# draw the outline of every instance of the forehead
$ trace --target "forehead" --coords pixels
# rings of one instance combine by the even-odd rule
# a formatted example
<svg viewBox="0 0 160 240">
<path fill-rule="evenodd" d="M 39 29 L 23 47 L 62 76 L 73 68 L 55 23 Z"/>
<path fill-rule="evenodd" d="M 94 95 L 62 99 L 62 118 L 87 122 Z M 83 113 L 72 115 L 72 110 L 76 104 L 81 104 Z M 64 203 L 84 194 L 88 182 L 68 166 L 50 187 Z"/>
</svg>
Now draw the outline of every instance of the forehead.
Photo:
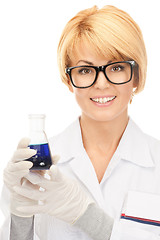
<svg viewBox="0 0 160 240">
<path fill-rule="evenodd" d="M 110 61 L 122 60 L 122 58 L 118 53 L 116 57 L 110 50 L 106 51 L 106 48 L 103 52 L 103 50 L 101 50 L 94 45 L 88 42 L 80 41 L 74 48 L 71 54 L 70 55 L 70 62 L 72 66 L 74 66 L 78 64 L 78 62 L 83 61 L 87 61 L 91 63 L 93 63 L 93 65 L 101 65 L 106 64 Z"/>
</svg>

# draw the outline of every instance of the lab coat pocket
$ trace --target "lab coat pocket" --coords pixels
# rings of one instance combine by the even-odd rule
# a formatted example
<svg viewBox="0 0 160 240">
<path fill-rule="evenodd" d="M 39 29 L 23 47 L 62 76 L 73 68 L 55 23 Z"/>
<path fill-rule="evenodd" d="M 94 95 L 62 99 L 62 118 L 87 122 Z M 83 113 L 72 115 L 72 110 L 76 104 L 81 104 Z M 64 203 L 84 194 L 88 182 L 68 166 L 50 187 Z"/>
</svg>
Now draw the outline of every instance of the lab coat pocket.
<svg viewBox="0 0 160 240">
<path fill-rule="evenodd" d="M 128 194 L 127 198 L 124 204 L 121 215 L 121 219 L 127 220 L 132 222 L 139 223 L 144 226 L 144 228 L 152 231 L 156 233 L 160 234 L 160 195 L 159 195 L 148 193 L 133 191 L 129 191 Z"/>
<path fill-rule="evenodd" d="M 160 238 L 160 195 L 159 195 L 148 193 L 133 191 L 129 191 L 125 200 L 124 203 L 121 214 L 115 221 L 113 228 L 111 240 L 126 240 L 128 239 L 133 240 L 131 239 L 138 240 L 152 240 L 150 239 L 159 240 Z"/>
</svg>

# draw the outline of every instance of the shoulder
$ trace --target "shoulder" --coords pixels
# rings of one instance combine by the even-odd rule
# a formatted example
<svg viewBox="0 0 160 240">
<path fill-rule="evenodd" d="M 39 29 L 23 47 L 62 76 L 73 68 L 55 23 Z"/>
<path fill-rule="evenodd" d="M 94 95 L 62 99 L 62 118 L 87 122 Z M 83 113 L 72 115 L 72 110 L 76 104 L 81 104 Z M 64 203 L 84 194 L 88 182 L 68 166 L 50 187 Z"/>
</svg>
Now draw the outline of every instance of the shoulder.
<svg viewBox="0 0 160 240">
<path fill-rule="evenodd" d="M 150 153 L 151 156 L 153 160 L 155 159 L 159 159 L 160 162 L 160 139 L 158 139 L 152 136 L 145 132 L 138 126 L 136 122 L 134 122 L 132 118 L 130 118 L 129 127 L 129 131 L 130 137 L 131 135 L 133 140 L 134 138 L 134 143 L 137 144 L 137 148 L 142 147 L 143 144 L 144 146 L 143 151 L 145 151 L 145 149 L 148 149 L 147 152 Z"/>
<path fill-rule="evenodd" d="M 160 165 L 160 140 L 155 138 L 155 137 L 149 135 L 145 133 L 144 132 L 144 136 L 148 144 L 149 149 L 152 157 L 154 161 L 158 161 Z"/>
</svg>

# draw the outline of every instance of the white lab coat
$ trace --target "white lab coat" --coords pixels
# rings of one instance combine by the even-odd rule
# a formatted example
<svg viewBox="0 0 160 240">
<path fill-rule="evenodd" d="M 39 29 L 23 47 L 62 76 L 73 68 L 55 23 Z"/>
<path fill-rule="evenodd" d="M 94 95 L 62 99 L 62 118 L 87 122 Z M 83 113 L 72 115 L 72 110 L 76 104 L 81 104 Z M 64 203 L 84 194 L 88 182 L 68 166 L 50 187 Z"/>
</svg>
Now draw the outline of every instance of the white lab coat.
<svg viewBox="0 0 160 240">
<path fill-rule="evenodd" d="M 146 215 L 148 218 L 148 209 L 155 213 L 155 209 L 160 219 L 160 203 L 155 205 L 153 200 L 160 196 L 160 141 L 142 132 L 132 119 L 130 118 L 119 144 L 107 168 L 100 185 L 97 179 L 95 171 L 91 162 L 83 146 L 79 118 L 68 127 L 61 133 L 50 139 L 50 145 L 52 154 L 59 154 L 61 158 L 58 164 L 60 170 L 69 176 L 78 180 L 82 186 L 94 199 L 102 209 L 114 219 L 114 224 L 111 237 L 111 240 L 156 240 L 160 239 L 160 226 L 156 226 L 119 218 L 124 210 L 124 201 L 126 204 L 127 194 L 132 190 L 132 200 L 134 200 L 134 191 L 137 198 L 137 193 L 146 193 L 153 197 L 153 198 L 145 210 Z M 51 216 L 39 214 L 35 216 L 35 233 L 34 240 L 92 240 L 86 234 L 77 228 L 70 225 Z M 0 240 L 9 240 L 10 218 L 7 218 Z M 2 197 L 3 208 L 7 209 L 4 203 L 9 200 L 6 191 L 5 187 Z M 148 197 L 144 197 L 144 203 L 147 201 Z M 131 209 L 127 209 L 129 215 Z M 141 212 L 141 209 L 137 210 Z"/>
</svg>

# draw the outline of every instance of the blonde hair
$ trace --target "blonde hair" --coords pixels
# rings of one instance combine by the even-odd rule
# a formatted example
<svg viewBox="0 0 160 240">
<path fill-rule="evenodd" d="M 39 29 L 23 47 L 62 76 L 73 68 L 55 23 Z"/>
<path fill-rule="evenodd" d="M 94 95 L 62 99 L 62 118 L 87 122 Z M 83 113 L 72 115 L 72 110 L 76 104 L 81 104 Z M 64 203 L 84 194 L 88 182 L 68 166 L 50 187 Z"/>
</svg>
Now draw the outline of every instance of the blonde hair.
<svg viewBox="0 0 160 240">
<path fill-rule="evenodd" d="M 146 79 L 147 65 L 147 56 L 144 42 L 141 30 L 134 20 L 125 12 L 113 6 L 107 5 L 100 9 L 99 10 L 97 6 L 81 11 L 67 23 L 63 31 L 59 42 L 57 54 L 58 60 L 58 64 L 62 81 L 68 86 L 68 80 L 67 76 L 65 72 L 65 68 L 69 66 L 73 56 L 76 48 L 81 41 L 87 42 L 93 47 L 93 51 L 98 54 L 109 57 L 111 59 L 135 60 L 137 64 L 137 68 L 135 70 L 134 80 L 136 81 L 137 87 L 135 93 L 142 91 L 144 87 Z"/>
</svg>

